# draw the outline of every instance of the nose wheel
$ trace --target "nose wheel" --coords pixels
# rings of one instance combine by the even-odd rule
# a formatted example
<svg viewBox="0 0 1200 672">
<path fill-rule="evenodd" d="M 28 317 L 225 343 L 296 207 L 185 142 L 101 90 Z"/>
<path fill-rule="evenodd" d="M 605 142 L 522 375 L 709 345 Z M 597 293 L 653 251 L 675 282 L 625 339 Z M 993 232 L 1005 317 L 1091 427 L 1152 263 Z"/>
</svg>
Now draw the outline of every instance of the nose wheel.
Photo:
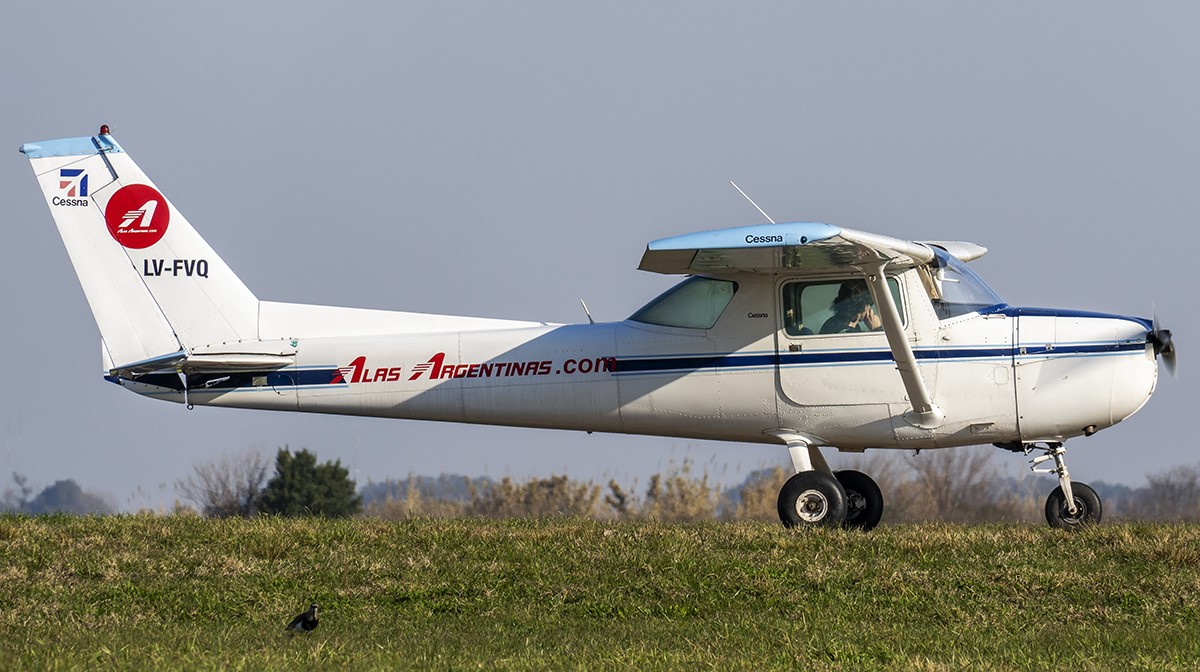
<svg viewBox="0 0 1200 672">
<path fill-rule="evenodd" d="M 1061 443 L 1052 442 L 1043 444 L 994 444 L 999 447 L 1028 455 L 1038 449 L 1044 453 L 1030 460 L 1030 470 L 1036 473 L 1056 474 L 1060 485 L 1048 496 L 1045 507 L 1045 516 L 1050 526 L 1058 529 L 1077 530 L 1089 525 L 1099 524 L 1103 515 L 1102 503 L 1096 492 L 1085 483 L 1072 481 L 1065 462 L 1065 449 Z M 1055 466 L 1048 468 L 1039 468 L 1037 466 L 1052 460 Z"/>
<path fill-rule="evenodd" d="M 1048 497 L 1045 507 L 1045 516 L 1050 526 L 1059 529 L 1074 530 L 1090 524 L 1094 524 L 1100 521 L 1102 513 L 1102 506 L 1100 498 L 1091 487 L 1083 483 L 1073 483 L 1071 488 L 1074 513 L 1068 505 L 1066 496 L 1061 486 L 1056 488 Z"/>
</svg>

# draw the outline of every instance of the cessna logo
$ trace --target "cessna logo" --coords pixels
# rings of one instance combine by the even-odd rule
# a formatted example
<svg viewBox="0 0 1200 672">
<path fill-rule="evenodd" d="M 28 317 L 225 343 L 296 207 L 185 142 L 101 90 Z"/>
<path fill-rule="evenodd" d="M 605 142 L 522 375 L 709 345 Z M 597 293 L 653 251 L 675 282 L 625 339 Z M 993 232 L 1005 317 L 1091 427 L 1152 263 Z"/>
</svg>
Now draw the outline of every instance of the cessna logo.
<svg viewBox="0 0 1200 672">
<path fill-rule="evenodd" d="M 155 244 L 165 235 L 169 222 L 169 211 L 164 197 L 155 189 L 147 185 L 135 184 L 123 187 L 112 196 L 105 208 L 105 219 L 110 233 L 114 239 L 126 248 L 137 249 L 145 249 Z"/>
<path fill-rule="evenodd" d="M 59 189 L 62 193 L 52 198 L 52 204 L 60 206 L 86 206 L 90 204 L 88 198 L 88 177 L 84 169 L 61 168 L 59 172 Z"/>
<path fill-rule="evenodd" d="M 359 356 L 346 367 L 339 367 L 334 374 L 331 384 L 348 383 L 396 382 L 400 379 L 402 371 L 401 367 L 383 367 L 372 369 L 368 368 L 366 362 L 366 356 Z"/>
</svg>

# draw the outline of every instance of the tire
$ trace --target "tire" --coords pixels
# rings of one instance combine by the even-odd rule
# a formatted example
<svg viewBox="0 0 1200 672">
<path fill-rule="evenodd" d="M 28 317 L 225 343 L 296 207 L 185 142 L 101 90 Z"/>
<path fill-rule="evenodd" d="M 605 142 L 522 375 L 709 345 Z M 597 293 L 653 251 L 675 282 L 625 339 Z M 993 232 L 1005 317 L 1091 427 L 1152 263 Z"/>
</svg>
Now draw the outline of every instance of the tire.
<svg viewBox="0 0 1200 672">
<path fill-rule="evenodd" d="M 847 513 L 842 525 L 848 529 L 870 530 L 877 526 L 883 516 L 884 506 L 882 494 L 876 482 L 867 475 L 856 470 L 842 470 L 833 474 L 846 493 L 847 499 Z"/>
<path fill-rule="evenodd" d="M 1061 486 L 1055 488 L 1047 498 L 1045 509 L 1046 519 L 1050 526 L 1057 529 L 1072 530 L 1077 530 L 1090 525 L 1098 524 L 1102 517 L 1102 504 L 1100 498 L 1090 486 L 1079 482 L 1071 483 L 1074 502 L 1079 511 L 1073 516 L 1069 513 L 1066 506 L 1066 499 Z"/>
<path fill-rule="evenodd" d="M 780 492 L 778 503 L 778 511 L 781 520 L 786 527 L 811 526 L 838 527 L 845 521 L 847 508 L 845 491 L 835 478 L 830 474 L 814 471 L 804 471 L 796 474 L 787 481 Z"/>
</svg>

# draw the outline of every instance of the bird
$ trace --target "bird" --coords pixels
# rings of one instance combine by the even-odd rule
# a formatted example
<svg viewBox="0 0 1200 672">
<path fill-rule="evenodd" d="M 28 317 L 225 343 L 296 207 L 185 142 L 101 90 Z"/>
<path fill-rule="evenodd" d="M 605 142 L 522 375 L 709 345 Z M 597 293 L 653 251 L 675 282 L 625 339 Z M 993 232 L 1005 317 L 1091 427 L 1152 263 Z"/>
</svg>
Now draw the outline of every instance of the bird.
<svg viewBox="0 0 1200 672">
<path fill-rule="evenodd" d="M 312 603 L 308 610 L 296 616 L 287 626 L 287 630 L 292 632 L 309 633 L 316 629 L 319 623 L 317 616 L 318 604 Z"/>
</svg>

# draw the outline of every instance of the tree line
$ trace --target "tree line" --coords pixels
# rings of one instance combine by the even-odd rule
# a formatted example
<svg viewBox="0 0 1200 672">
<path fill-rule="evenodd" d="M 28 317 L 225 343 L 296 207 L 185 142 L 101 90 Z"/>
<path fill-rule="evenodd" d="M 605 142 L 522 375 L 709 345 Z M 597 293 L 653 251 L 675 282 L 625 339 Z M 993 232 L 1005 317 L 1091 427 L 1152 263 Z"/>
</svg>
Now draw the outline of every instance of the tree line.
<svg viewBox="0 0 1200 672">
<path fill-rule="evenodd" d="M 505 518 L 584 517 L 615 520 L 710 521 L 777 520 L 776 503 L 779 489 L 791 473 L 782 466 L 760 469 L 733 486 L 720 485 L 704 470 L 697 474 L 690 462 L 650 477 L 645 484 L 623 485 L 614 480 L 602 485 L 558 475 L 524 480 L 411 475 L 405 479 L 370 482 L 360 489 L 339 460 L 322 462 L 307 448 L 294 453 L 285 446 L 276 452 L 273 469 L 261 452 L 249 451 L 195 464 L 190 475 L 176 483 L 177 491 L 193 506 L 177 503 L 176 512 L 191 511 L 207 517 L 250 517 L 261 515 L 343 517 L 362 515 L 390 519 L 472 517 Z M 870 473 L 882 489 L 885 502 L 884 524 L 928 522 L 1040 522 L 1046 495 L 1058 483 L 1051 477 L 1014 478 L 1002 474 L 993 449 L 983 448 L 926 451 L 910 456 L 876 450 L 844 466 Z M 1144 487 L 1092 483 L 1105 502 L 1105 520 L 1200 521 L 1200 465 L 1175 467 L 1149 476 Z M 14 486 L 5 491 L 0 509 L 35 514 L 55 511 L 107 514 L 116 510 L 107 500 L 83 491 L 74 481 L 59 481 L 35 496 L 24 477 L 14 473 Z"/>
</svg>

